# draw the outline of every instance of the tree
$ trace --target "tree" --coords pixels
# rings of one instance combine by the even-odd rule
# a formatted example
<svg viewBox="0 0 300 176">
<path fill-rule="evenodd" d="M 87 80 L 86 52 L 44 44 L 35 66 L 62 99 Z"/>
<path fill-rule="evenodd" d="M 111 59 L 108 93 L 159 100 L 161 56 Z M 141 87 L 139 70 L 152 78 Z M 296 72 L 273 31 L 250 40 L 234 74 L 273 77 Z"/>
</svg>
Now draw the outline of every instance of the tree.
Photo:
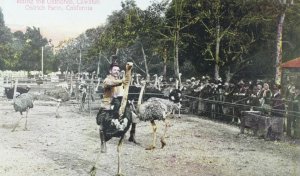
<svg viewBox="0 0 300 176">
<path fill-rule="evenodd" d="M 10 64 L 10 60 L 13 55 L 13 49 L 11 45 L 12 39 L 12 35 L 9 28 L 5 26 L 4 18 L 1 7 L 0 9 L 0 54 L 1 52 L 0 59 L 0 69 L 4 69 Z"/>
<path fill-rule="evenodd" d="M 278 16 L 277 34 L 276 41 L 276 55 L 275 62 L 276 60 L 275 67 L 276 65 L 275 82 L 276 84 L 280 84 L 281 82 L 281 75 L 282 53 L 282 38 L 283 24 L 285 19 L 286 13 L 286 11 L 289 6 L 294 4 L 293 0 L 288 1 L 288 2 L 285 0 L 278 0 L 278 1 L 280 8 Z"/>
<path fill-rule="evenodd" d="M 179 68 L 179 57 L 180 53 L 179 52 L 180 44 L 182 44 L 182 36 L 188 36 L 190 37 L 189 33 L 184 33 L 185 29 L 201 20 L 201 16 L 196 15 L 190 11 L 190 2 L 185 0 L 173 0 L 170 4 L 168 11 L 166 13 L 166 22 L 165 20 L 166 25 L 165 28 L 168 29 L 163 32 L 164 34 L 165 40 L 171 40 L 173 43 L 173 48 L 174 66 L 175 76 L 180 79 L 179 80 L 180 85 L 181 84 L 181 80 L 179 76 L 180 69 Z"/>
<path fill-rule="evenodd" d="M 48 45 L 48 40 L 41 35 L 40 30 L 39 28 L 33 27 L 27 27 L 25 34 L 25 43 L 24 48 L 22 53 L 21 58 L 19 65 L 20 69 L 23 69 L 27 71 L 36 70 L 41 70 L 41 65 L 42 49 L 47 43 Z"/>
<path fill-rule="evenodd" d="M 200 0 L 196 0 L 185 9 L 194 16 L 198 16 L 200 20 L 196 23 L 191 25 L 181 32 L 183 32 L 190 34 L 182 37 L 182 42 L 184 42 L 186 47 L 182 48 L 185 53 L 185 57 L 191 59 L 194 64 L 201 68 L 203 74 L 212 72 L 215 79 L 226 76 L 228 82 L 232 76 L 249 66 L 253 63 L 256 53 L 260 48 L 265 46 L 270 40 L 269 33 L 273 25 L 272 15 L 266 13 L 266 8 L 274 9 L 266 1 L 244 1 L 216 0 L 210 1 Z"/>
<path fill-rule="evenodd" d="M 202 1 L 200 6 L 202 15 L 205 17 L 201 22 L 201 24 L 204 28 L 207 41 L 206 49 L 204 50 L 203 55 L 207 58 L 206 60 L 214 62 L 214 79 L 218 80 L 220 76 L 220 67 L 227 65 L 228 73 L 230 72 L 230 65 L 233 61 L 236 65 L 244 62 L 243 55 L 247 54 L 249 48 L 255 39 L 253 37 L 251 32 L 246 32 L 242 30 L 245 22 L 243 17 L 247 16 L 248 9 L 244 8 L 238 1 L 226 1 L 214 0 L 208 2 L 206 1 Z M 228 81 L 231 78 L 227 78 Z"/>
<path fill-rule="evenodd" d="M 107 23 L 103 34 L 99 38 L 101 41 L 101 49 L 102 51 L 106 50 L 111 55 L 116 53 L 119 57 L 121 62 L 125 62 L 128 60 L 134 62 L 136 68 L 140 71 L 146 74 L 146 79 L 149 80 L 150 78 L 149 69 L 148 65 L 150 61 L 158 42 L 156 38 L 156 28 L 160 22 L 159 18 L 160 18 L 152 8 L 147 8 L 149 9 L 143 11 L 136 6 L 135 1 L 131 0 L 126 1 L 121 3 L 122 9 L 119 11 L 115 11 L 112 15 L 108 17 Z"/>
<path fill-rule="evenodd" d="M 282 45 L 283 53 L 282 51 L 283 59 L 282 57 L 283 62 L 293 59 L 300 56 L 300 42 L 299 44 L 300 36 L 300 2 L 295 0 L 294 5 L 293 5 L 288 8 L 287 7 L 286 13 L 287 19 L 286 17 L 285 23 L 285 27 L 283 31 L 283 36 Z"/>
<path fill-rule="evenodd" d="M 2 14 L 2 9 L 0 6 L 0 26 L 5 26 L 4 17 L 3 12 Z"/>
</svg>

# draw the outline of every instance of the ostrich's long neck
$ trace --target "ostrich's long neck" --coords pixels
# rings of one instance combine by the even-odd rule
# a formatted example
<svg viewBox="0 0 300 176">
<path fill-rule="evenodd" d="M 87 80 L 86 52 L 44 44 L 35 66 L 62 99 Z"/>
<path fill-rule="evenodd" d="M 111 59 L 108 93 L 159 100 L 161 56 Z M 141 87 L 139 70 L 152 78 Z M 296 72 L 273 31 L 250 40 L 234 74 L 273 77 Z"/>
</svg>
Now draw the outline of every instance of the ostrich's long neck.
<svg viewBox="0 0 300 176">
<path fill-rule="evenodd" d="M 182 88 L 181 75 L 180 73 L 178 77 L 179 85 L 179 89 L 181 89 Z"/>
<path fill-rule="evenodd" d="M 129 90 L 129 83 L 131 78 L 132 64 L 133 66 L 132 62 L 128 62 L 126 65 L 126 66 L 125 83 L 123 83 L 124 89 L 124 94 L 122 99 L 120 108 L 119 109 L 119 113 L 120 117 L 124 114 L 126 105 L 127 103 L 128 94 Z"/>
<path fill-rule="evenodd" d="M 158 79 L 156 75 L 155 74 L 155 78 L 154 87 L 157 88 L 158 88 Z"/>
<path fill-rule="evenodd" d="M 139 80 L 139 76 L 137 74 L 136 78 L 136 82 L 139 86 L 140 85 Z"/>
<path fill-rule="evenodd" d="M 14 89 L 13 98 L 13 102 L 15 102 L 16 94 L 17 88 L 18 80 L 15 81 Z"/>
<path fill-rule="evenodd" d="M 160 77 L 158 80 L 158 90 L 161 91 L 161 83 L 162 81 Z"/>
<path fill-rule="evenodd" d="M 179 82 L 176 78 L 175 87 L 177 89 L 179 89 Z"/>
<path fill-rule="evenodd" d="M 145 88 L 146 84 L 147 83 L 143 83 L 140 91 L 137 105 L 137 111 L 139 111 L 139 108 L 142 102 L 142 100 Z"/>
</svg>

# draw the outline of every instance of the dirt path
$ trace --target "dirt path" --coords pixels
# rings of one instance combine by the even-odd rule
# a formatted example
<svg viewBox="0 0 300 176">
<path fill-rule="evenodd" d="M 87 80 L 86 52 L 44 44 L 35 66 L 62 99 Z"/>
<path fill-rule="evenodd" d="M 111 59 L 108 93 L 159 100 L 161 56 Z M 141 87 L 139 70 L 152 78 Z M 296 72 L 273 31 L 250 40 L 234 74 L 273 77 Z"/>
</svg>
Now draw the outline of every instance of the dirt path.
<svg viewBox="0 0 300 176">
<path fill-rule="evenodd" d="M 157 149 L 153 151 L 147 151 L 143 149 L 151 142 L 151 127 L 149 122 L 140 122 L 137 127 L 137 139 L 142 145 L 136 145 L 128 142 L 126 137 L 122 150 L 122 170 L 125 175 L 132 176 L 168 176 L 172 175 L 181 176 L 225 176 L 240 175 L 255 176 L 259 175 L 276 176 L 288 175 L 295 176 L 300 175 L 300 146 L 289 142 L 278 142 L 266 141 L 247 135 L 240 135 L 237 127 L 215 122 L 194 116 L 185 115 L 180 119 L 171 119 L 171 127 L 168 132 L 167 145 L 164 149 Z M 0 152 L 0 176 L 38 176 L 42 175 L 55 176 L 81 176 L 88 175 L 88 171 L 94 163 L 99 152 L 98 128 L 95 122 L 96 111 L 92 112 L 92 117 L 87 113 L 80 113 L 76 104 L 65 104 L 60 108 L 59 113 L 62 118 L 55 118 L 55 102 L 35 101 L 35 107 L 28 113 L 28 131 L 23 131 L 24 118 L 15 132 L 11 132 L 12 126 L 21 115 L 13 111 L 13 105 L 3 98 L 0 102 L 0 133 L 1 137 Z M 97 164 L 97 176 L 110 176 L 115 174 L 117 169 L 117 156 L 116 147 L 119 139 L 113 139 L 108 142 L 108 150 L 106 154 L 101 154 Z M 158 133 L 162 134 L 163 123 L 158 123 Z M 159 139 L 156 143 L 159 147 Z"/>
</svg>

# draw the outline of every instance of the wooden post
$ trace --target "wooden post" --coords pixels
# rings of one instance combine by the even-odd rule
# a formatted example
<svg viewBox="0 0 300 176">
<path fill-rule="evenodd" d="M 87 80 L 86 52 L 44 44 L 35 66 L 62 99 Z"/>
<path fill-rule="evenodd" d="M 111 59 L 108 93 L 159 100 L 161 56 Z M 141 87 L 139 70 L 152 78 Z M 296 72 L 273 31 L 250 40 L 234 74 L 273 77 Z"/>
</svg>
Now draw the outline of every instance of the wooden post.
<svg viewBox="0 0 300 176">
<path fill-rule="evenodd" d="M 129 88 L 131 76 L 132 66 L 133 68 L 133 63 L 131 62 L 127 62 L 126 66 L 125 75 L 125 81 L 123 85 L 124 87 L 124 93 L 121 104 L 119 111 L 119 118 L 121 118 L 125 111 L 125 109 L 127 102 Z"/>
<path fill-rule="evenodd" d="M 44 61 L 44 48 L 42 45 L 42 49 L 41 60 L 41 68 L 42 76 L 42 80 L 44 77 L 43 73 L 44 71 L 43 63 Z"/>
<path fill-rule="evenodd" d="M 6 76 L 6 83 L 5 87 L 9 87 L 9 78 L 10 77 Z"/>
<path fill-rule="evenodd" d="M 73 78 L 72 80 L 73 76 L 73 71 L 71 71 L 71 72 L 70 76 L 71 74 L 70 81 L 70 88 L 69 95 L 72 96 L 73 90 Z"/>
<path fill-rule="evenodd" d="M 300 113 L 298 111 L 297 113 L 296 111 L 295 115 L 294 119 L 295 117 L 294 124 L 295 122 L 293 129 L 294 127 L 294 133 L 293 137 L 297 139 L 300 139 L 300 120 L 298 119 L 300 119 L 298 114 Z"/>
<path fill-rule="evenodd" d="M 287 118 L 286 129 L 286 133 L 288 136 L 292 136 L 292 126 L 294 119 L 293 111 L 294 107 L 293 107 L 294 105 L 292 101 L 288 101 L 288 107 Z"/>
<path fill-rule="evenodd" d="M 4 96 L 5 88 L 4 83 L 4 79 L 3 76 L 2 78 L 0 74 L 0 97 L 3 96 Z"/>
</svg>

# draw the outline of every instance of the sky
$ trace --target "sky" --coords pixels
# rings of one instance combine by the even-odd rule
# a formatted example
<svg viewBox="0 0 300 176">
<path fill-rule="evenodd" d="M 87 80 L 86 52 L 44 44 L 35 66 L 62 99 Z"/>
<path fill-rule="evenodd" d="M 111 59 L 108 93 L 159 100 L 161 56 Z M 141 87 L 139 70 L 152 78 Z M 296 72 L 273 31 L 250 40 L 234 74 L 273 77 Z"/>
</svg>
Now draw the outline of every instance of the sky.
<svg viewBox="0 0 300 176">
<path fill-rule="evenodd" d="M 32 27 L 39 27 L 42 34 L 45 38 L 51 39 L 53 44 L 57 45 L 59 41 L 75 37 L 82 33 L 89 28 L 94 28 L 102 24 L 104 24 L 107 18 L 113 11 L 121 9 L 121 0 L 0 0 L 0 4 L 4 17 L 5 25 L 10 28 L 12 32 L 19 30 L 25 31 L 27 26 Z M 135 0 L 138 7 L 145 9 L 151 4 L 153 0 Z"/>
</svg>

